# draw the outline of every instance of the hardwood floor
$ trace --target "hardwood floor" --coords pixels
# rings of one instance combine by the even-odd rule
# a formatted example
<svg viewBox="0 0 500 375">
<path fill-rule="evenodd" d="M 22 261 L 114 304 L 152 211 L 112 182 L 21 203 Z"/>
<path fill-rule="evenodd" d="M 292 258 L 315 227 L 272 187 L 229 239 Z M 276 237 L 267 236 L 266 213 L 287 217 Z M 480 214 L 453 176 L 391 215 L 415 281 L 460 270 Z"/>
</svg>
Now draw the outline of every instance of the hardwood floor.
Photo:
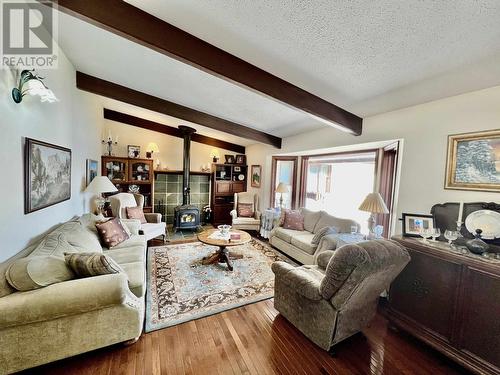
<svg viewBox="0 0 500 375">
<path fill-rule="evenodd" d="M 404 334 L 390 330 L 382 314 L 378 314 L 370 328 L 338 345 L 333 355 L 320 349 L 310 342 L 274 309 L 272 300 L 268 300 L 143 335 L 138 342 L 130 346 L 116 345 L 40 367 L 25 373 L 48 374 L 90 374 L 94 375 L 111 374 L 299 374 L 466 374 L 467 372 L 428 347 Z"/>
</svg>

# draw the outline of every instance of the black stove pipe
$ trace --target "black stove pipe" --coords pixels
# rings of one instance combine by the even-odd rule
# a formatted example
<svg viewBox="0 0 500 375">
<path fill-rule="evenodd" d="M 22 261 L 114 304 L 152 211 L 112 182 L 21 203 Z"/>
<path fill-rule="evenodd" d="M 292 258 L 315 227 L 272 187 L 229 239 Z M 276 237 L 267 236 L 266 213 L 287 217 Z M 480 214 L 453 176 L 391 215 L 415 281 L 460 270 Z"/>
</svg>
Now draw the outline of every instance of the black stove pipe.
<svg viewBox="0 0 500 375">
<path fill-rule="evenodd" d="M 196 130 L 187 126 L 181 125 L 177 127 L 183 134 L 184 143 L 183 150 L 183 198 L 182 205 L 190 205 L 190 181 L 189 183 L 190 175 L 190 153 L 191 135 L 196 132 Z"/>
</svg>

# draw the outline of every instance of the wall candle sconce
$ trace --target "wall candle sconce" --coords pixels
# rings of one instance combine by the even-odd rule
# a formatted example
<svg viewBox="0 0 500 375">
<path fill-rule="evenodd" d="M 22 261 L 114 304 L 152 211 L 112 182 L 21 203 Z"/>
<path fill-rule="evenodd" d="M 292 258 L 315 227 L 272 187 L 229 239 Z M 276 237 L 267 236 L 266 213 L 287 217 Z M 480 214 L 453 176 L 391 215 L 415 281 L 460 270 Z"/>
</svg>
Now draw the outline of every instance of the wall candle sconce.
<svg viewBox="0 0 500 375">
<path fill-rule="evenodd" d="M 112 156 L 113 145 L 117 145 L 118 143 L 118 136 L 117 136 L 115 141 L 113 141 L 111 133 L 111 131 L 109 131 L 107 139 L 103 139 L 101 142 L 102 144 L 106 144 L 107 146 L 107 148 L 108 156 Z"/>
<path fill-rule="evenodd" d="M 18 86 L 12 89 L 12 97 L 15 103 L 21 103 L 24 96 L 28 94 L 33 96 L 37 95 L 40 96 L 41 102 L 47 102 L 51 103 L 59 101 L 52 91 L 44 84 L 43 80 L 44 78 L 39 76 L 32 70 L 23 70 L 20 74 Z"/>
</svg>

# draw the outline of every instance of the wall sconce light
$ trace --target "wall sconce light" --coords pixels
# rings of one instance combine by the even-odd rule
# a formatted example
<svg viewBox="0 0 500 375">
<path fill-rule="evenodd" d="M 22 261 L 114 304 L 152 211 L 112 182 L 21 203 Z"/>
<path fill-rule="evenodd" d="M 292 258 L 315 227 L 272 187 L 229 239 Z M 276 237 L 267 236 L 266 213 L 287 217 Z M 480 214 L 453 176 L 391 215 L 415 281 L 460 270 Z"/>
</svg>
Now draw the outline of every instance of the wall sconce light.
<svg viewBox="0 0 500 375">
<path fill-rule="evenodd" d="M 15 103 L 20 103 L 23 97 L 27 94 L 34 96 L 36 95 L 40 96 L 41 102 L 47 102 L 51 103 L 54 102 L 59 101 L 52 91 L 44 84 L 43 78 L 39 76 L 32 70 L 23 70 L 20 75 L 18 87 L 12 88 L 12 97 Z"/>
<path fill-rule="evenodd" d="M 149 143 L 146 149 L 146 157 L 151 160 L 153 153 L 159 153 L 159 149 L 157 144 L 153 142 Z"/>
<path fill-rule="evenodd" d="M 212 157 L 213 161 L 213 163 L 217 163 L 220 157 L 218 150 L 214 148 L 214 149 L 211 150 L 210 156 Z"/>
</svg>

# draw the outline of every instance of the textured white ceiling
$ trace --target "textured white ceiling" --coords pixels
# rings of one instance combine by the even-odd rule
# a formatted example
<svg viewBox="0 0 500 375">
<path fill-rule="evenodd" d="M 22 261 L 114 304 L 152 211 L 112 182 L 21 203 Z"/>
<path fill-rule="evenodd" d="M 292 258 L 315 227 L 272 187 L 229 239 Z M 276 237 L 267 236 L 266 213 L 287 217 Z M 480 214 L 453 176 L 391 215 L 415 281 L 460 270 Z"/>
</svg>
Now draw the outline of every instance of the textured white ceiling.
<svg viewBox="0 0 500 375">
<path fill-rule="evenodd" d="M 500 84 L 500 1 L 492 0 L 315 0 L 126 0 L 130 3 L 237 56 L 359 115 L 365 116 Z"/>
<path fill-rule="evenodd" d="M 211 114 L 243 125 L 282 137 L 325 126 L 322 122 L 289 107 L 228 82 L 123 38 L 68 15 L 61 13 L 59 17 L 59 44 L 76 69 L 88 74 L 149 94 Z M 219 139 L 230 141 L 230 137 L 225 133 L 217 132 Z M 240 138 L 239 144 L 255 143 L 255 141 Z M 212 136 L 205 131 L 201 134 Z"/>
</svg>

